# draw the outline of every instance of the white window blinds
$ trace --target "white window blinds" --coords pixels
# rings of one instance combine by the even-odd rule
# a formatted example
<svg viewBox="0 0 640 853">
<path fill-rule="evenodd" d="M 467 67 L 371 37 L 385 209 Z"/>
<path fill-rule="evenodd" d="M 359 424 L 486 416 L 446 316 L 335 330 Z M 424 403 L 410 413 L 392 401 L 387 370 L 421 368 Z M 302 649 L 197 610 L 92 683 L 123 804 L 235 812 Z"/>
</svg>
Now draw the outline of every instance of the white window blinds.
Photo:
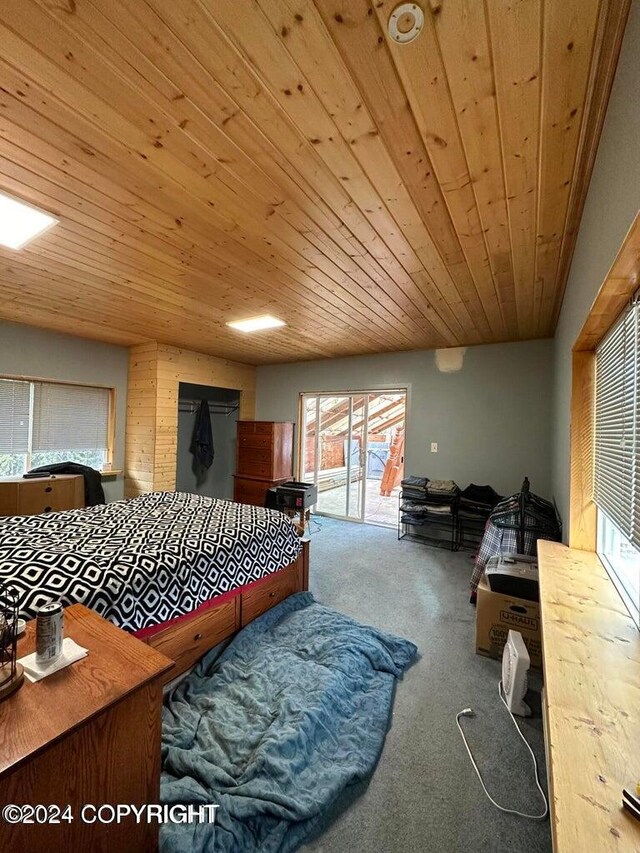
<svg viewBox="0 0 640 853">
<path fill-rule="evenodd" d="M 597 506 L 636 547 L 640 548 L 640 511 L 636 497 L 640 492 L 640 460 L 637 453 L 640 446 L 638 407 L 639 354 L 638 349 L 640 307 L 635 303 L 616 324 L 596 352 L 594 501 Z"/>
<path fill-rule="evenodd" d="M 28 452 L 29 434 L 30 382 L 7 380 L 0 380 L 0 453 L 7 454 L 24 454 Z"/>
<path fill-rule="evenodd" d="M 32 448 L 33 453 L 64 450 L 65 451 L 100 449 L 108 447 L 109 389 L 36 382 L 34 386 L 34 402 Z"/>
</svg>

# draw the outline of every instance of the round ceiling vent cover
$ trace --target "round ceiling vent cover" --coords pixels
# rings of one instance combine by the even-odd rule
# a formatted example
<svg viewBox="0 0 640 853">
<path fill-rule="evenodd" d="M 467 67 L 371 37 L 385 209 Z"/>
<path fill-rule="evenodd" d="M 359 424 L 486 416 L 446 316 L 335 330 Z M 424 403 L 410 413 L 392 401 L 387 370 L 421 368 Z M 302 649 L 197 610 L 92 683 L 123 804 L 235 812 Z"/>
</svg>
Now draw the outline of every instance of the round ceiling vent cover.
<svg viewBox="0 0 640 853">
<path fill-rule="evenodd" d="M 424 19 L 424 15 L 422 10 L 416 3 L 402 3 L 395 8 L 389 17 L 388 26 L 388 31 L 391 38 L 398 43 L 407 43 L 415 39 L 423 27 Z"/>
</svg>

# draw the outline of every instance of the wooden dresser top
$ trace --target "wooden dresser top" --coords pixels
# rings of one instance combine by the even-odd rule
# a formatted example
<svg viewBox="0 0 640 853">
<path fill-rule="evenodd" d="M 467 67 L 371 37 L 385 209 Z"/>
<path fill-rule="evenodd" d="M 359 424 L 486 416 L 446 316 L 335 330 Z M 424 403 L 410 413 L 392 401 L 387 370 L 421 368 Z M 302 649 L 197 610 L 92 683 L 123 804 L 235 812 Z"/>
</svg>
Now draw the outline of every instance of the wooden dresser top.
<svg viewBox="0 0 640 853">
<path fill-rule="evenodd" d="M 90 651 L 87 657 L 35 683 L 25 682 L 19 690 L 0 703 L 0 777 L 34 755 L 62 738 L 136 689 L 168 671 L 174 665 L 171 660 L 80 604 L 65 608 L 64 635 Z M 35 651 L 35 619 L 27 624 L 26 632 L 18 641 L 18 658 Z"/>
<path fill-rule="evenodd" d="M 79 478 L 83 478 L 81 474 L 56 474 L 48 476 L 24 478 L 23 476 L 16 476 L 0 477 L 0 483 L 15 483 L 24 484 L 48 482 L 59 480 L 70 480 Z"/>
</svg>

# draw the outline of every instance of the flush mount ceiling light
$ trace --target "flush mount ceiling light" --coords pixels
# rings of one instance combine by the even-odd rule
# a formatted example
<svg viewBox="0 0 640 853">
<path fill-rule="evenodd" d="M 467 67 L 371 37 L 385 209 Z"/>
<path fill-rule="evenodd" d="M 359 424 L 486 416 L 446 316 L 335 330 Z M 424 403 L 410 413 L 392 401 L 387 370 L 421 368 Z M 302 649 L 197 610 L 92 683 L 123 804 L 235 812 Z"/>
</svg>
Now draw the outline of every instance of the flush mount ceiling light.
<svg viewBox="0 0 640 853">
<path fill-rule="evenodd" d="M 58 223 L 58 219 L 26 203 L 0 192 L 0 245 L 16 250 L 21 248 L 34 238 Z"/>
<path fill-rule="evenodd" d="M 232 328 L 246 333 L 259 331 L 286 326 L 285 322 L 277 318 L 270 315 L 264 315 L 240 321 L 227 322 L 226 325 Z"/>
<path fill-rule="evenodd" d="M 388 25 L 388 31 L 391 38 L 398 43 L 407 43 L 413 40 L 417 37 L 423 26 L 424 22 L 424 15 L 422 10 L 416 3 L 402 3 L 393 10 L 389 18 Z"/>
</svg>

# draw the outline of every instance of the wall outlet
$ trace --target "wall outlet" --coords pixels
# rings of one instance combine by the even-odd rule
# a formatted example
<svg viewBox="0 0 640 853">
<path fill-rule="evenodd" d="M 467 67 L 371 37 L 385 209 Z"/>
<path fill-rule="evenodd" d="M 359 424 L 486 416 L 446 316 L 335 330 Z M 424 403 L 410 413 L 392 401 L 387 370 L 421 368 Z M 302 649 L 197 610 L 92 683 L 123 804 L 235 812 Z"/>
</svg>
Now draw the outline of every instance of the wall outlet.
<svg viewBox="0 0 640 853">
<path fill-rule="evenodd" d="M 431 442 L 431 452 L 433 453 L 437 453 L 438 451 L 438 443 L 436 442 Z"/>
</svg>

